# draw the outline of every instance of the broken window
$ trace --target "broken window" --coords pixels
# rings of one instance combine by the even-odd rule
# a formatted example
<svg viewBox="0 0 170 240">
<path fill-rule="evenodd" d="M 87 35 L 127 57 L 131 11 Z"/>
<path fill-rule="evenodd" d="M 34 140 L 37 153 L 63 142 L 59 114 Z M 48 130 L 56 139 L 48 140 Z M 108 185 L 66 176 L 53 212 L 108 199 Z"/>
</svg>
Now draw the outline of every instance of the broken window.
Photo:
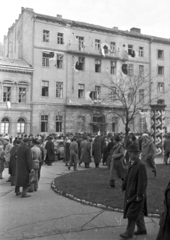
<svg viewBox="0 0 170 240">
<path fill-rule="evenodd" d="M 92 100 L 101 100 L 101 86 L 95 86 L 95 91 L 91 91 L 89 95 Z"/>
<path fill-rule="evenodd" d="M 164 51 L 162 50 L 158 50 L 157 55 L 158 59 L 163 59 L 164 57 Z"/>
<path fill-rule="evenodd" d="M 57 33 L 57 44 L 64 44 L 64 37 L 63 33 Z"/>
<path fill-rule="evenodd" d="M 43 42 L 49 42 L 49 31 L 47 30 L 43 30 Z"/>
<path fill-rule="evenodd" d="M 122 71 L 126 76 L 127 74 L 127 64 L 123 64 L 122 67 Z"/>
<path fill-rule="evenodd" d="M 63 67 L 63 55 L 59 54 L 57 54 L 57 67 L 58 69 L 62 69 Z"/>
<path fill-rule="evenodd" d="M 84 98 L 85 86 L 84 84 L 79 84 L 78 87 L 78 98 L 81 98 L 79 99 Z"/>
<path fill-rule="evenodd" d="M 82 71 L 84 70 L 85 66 L 85 58 L 83 57 L 79 57 L 78 60 L 75 65 L 75 69 Z"/>
<path fill-rule="evenodd" d="M 58 98 L 62 98 L 63 96 L 63 83 L 61 82 L 56 82 L 56 97 Z"/>
<path fill-rule="evenodd" d="M 99 59 L 95 59 L 95 72 L 101 72 L 101 60 Z"/>
<path fill-rule="evenodd" d="M 42 81 L 42 96 L 48 96 L 49 86 L 49 82 L 47 81 Z"/>
<path fill-rule="evenodd" d="M 115 61 L 111 61 L 110 64 L 110 72 L 111 74 L 115 74 L 116 72 L 116 62 Z"/>
</svg>

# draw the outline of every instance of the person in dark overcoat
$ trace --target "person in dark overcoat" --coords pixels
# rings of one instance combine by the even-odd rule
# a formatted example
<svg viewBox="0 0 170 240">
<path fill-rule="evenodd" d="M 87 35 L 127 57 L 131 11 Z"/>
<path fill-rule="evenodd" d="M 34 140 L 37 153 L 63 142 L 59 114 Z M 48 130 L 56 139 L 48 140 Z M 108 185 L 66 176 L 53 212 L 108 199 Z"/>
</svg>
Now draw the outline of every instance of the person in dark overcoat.
<svg viewBox="0 0 170 240">
<path fill-rule="evenodd" d="M 80 144 L 81 154 L 80 160 L 81 164 L 83 161 L 85 165 L 85 168 L 89 168 L 89 164 L 91 163 L 91 144 L 88 140 L 87 136 L 84 136 L 83 142 L 82 140 Z"/>
<path fill-rule="evenodd" d="M 139 148 L 135 145 L 131 145 L 129 148 L 129 152 L 130 162 L 128 172 L 122 185 L 122 191 L 125 191 L 124 206 L 124 218 L 128 218 L 128 224 L 125 233 L 121 234 L 120 236 L 124 239 L 129 239 L 133 238 L 133 235 L 143 235 L 147 234 L 146 228 L 144 220 L 144 216 L 147 216 L 147 198 L 146 194 L 147 184 L 147 173 L 146 166 L 139 158 Z M 137 230 L 138 231 L 134 232 L 136 224 L 137 226 Z"/>
<path fill-rule="evenodd" d="M 94 140 L 93 146 L 92 148 L 92 152 L 94 159 L 96 169 L 97 168 L 98 168 L 101 161 L 102 154 L 101 149 L 101 143 L 100 138 L 98 135 Z"/>
<path fill-rule="evenodd" d="M 127 173 L 127 167 L 124 161 L 124 147 L 121 142 L 121 139 L 119 135 L 115 136 L 115 144 L 112 149 L 111 157 L 110 172 L 110 187 L 115 187 L 115 183 L 116 179 L 119 179 L 124 180 L 125 177 Z"/>
<path fill-rule="evenodd" d="M 65 166 L 69 166 L 68 165 L 70 158 L 70 143 L 71 141 L 67 136 L 64 143 L 64 149 L 65 155 L 64 153 L 65 157 Z"/>
<path fill-rule="evenodd" d="M 161 216 L 160 221 L 160 227 L 156 240 L 169 240 L 170 238 L 170 182 L 169 182 L 165 190 L 165 194 L 164 207 L 164 211 Z"/>
<path fill-rule="evenodd" d="M 47 143 L 46 144 L 45 149 L 46 147 L 46 151 L 47 150 L 45 163 L 49 166 L 52 166 L 52 162 L 56 161 L 55 160 L 55 157 L 54 144 L 52 141 L 53 138 L 50 136 Z"/>
<path fill-rule="evenodd" d="M 168 164 L 168 159 L 170 156 L 170 133 L 168 133 L 164 142 L 164 146 L 163 144 L 164 150 L 164 163 L 167 164 Z"/>
<path fill-rule="evenodd" d="M 16 168 L 17 154 L 17 150 L 21 142 L 20 140 L 16 139 L 15 139 L 13 143 L 13 146 L 10 151 L 10 155 L 9 168 L 9 173 L 11 176 L 11 186 L 14 186 L 15 184 Z"/>
<path fill-rule="evenodd" d="M 15 189 L 16 195 L 18 195 L 20 194 L 19 189 L 21 187 L 23 188 L 21 197 L 24 198 L 24 197 L 28 197 L 31 196 L 27 194 L 27 190 L 29 182 L 29 175 L 32 170 L 32 157 L 30 148 L 28 146 L 29 139 L 27 138 L 26 137 L 18 148 L 17 151 L 16 174 L 16 180 L 15 185 L 16 185 Z"/>
</svg>

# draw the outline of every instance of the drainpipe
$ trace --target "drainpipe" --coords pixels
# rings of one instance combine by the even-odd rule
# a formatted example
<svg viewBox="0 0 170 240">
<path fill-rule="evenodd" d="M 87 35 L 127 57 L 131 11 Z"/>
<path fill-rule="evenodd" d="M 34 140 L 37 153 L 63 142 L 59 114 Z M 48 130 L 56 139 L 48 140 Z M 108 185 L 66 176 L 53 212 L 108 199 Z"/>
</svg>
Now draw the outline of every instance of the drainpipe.
<svg viewBox="0 0 170 240">
<path fill-rule="evenodd" d="M 64 116 L 64 135 L 66 135 L 66 121 L 67 115 L 66 117 L 67 111 L 67 105 L 68 95 L 67 97 L 68 93 L 68 54 L 67 52 L 66 61 L 66 87 L 65 96 L 65 100 L 64 113 L 65 113 Z"/>
<path fill-rule="evenodd" d="M 31 105 L 31 120 L 30 129 L 30 133 L 33 134 L 33 84 L 34 68 L 34 45 L 35 29 L 35 18 L 36 18 L 34 15 L 33 20 L 33 27 L 32 42 L 32 65 L 33 71 L 31 77 L 31 87 L 30 91 L 31 91 L 30 95 Z"/>
</svg>

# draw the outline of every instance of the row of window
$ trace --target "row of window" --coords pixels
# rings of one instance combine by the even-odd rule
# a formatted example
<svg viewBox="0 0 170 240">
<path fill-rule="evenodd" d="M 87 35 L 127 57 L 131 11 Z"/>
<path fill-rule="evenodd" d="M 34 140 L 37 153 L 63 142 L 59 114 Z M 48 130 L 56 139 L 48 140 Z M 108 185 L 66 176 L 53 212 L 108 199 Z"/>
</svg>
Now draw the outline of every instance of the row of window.
<svg viewBox="0 0 170 240">
<path fill-rule="evenodd" d="M 10 125 L 10 121 L 9 119 L 5 117 L 5 118 L 2 119 L 1 124 L 1 134 L 9 134 Z M 22 134 L 25 133 L 25 132 L 26 128 L 25 130 L 26 123 L 24 119 L 23 118 L 19 118 L 17 122 L 17 132 L 18 134 Z"/>
<path fill-rule="evenodd" d="M 3 102 L 11 101 L 11 95 L 12 87 L 10 86 L 3 86 Z M 25 87 L 19 87 L 18 96 L 18 102 L 21 103 L 26 103 L 26 96 L 27 88 Z"/>
<path fill-rule="evenodd" d="M 9 134 L 10 126 L 10 120 L 6 117 L 2 119 L 1 124 L 1 134 Z M 26 133 L 26 123 L 24 119 L 23 118 L 19 118 L 17 122 L 17 134 L 22 134 Z M 48 115 L 42 115 L 41 118 L 41 132 L 48 132 Z M 62 132 L 63 121 L 63 117 L 61 116 L 56 116 L 56 132 Z"/>
<path fill-rule="evenodd" d="M 95 90 L 90 92 L 89 97 L 93 100 L 100 100 L 101 98 L 101 86 L 97 86 L 96 84 L 95 89 Z M 9 87 L 4 86 L 3 89 L 3 102 L 11 101 L 11 91 L 12 87 L 7 86 Z M 49 95 L 49 81 L 47 81 L 43 80 L 42 83 L 41 96 L 46 97 L 50 96 Z M 26 103 L 26 88 L 22 88 L 19 88 L 18 98 L 18 102 L 21 103 Z M 63 98 L 63 82 L 56 82 L 56 98 Z M 80 100 L 81 99 L 85 98 L 85 84 L 78 84 L 78 91 L 77 96 Z M 165 89 L 164 83 L 162 82 L 158 82 L 157 87 L 157 92 L 160 93 L 164 93 Z"/>
<path fill-rule="evenodd" d="M 78 57 L 78 61 L 76 63 L 74 67 L 75 69 L 81 71 L 85 71 L 85 57 Z M 56 54 L 56 67 L 59 69 L 63 69 L 64 67 L 64 55 L 60 54 Z M 50 65 L 49 61 L 50 57 L 50 52 L 49 54 L 45 53 L 42 53 L 42 66 L 45 67 L 49 67 Z M 100 59 L 95 59 L 94 66 L 94 68 L 95 72 L 99 73 L 101 72 L 102 60 Z M 116 74 L 116 61 L 110 61 L 110 68 L 109 70 L 110 74 Z M 125 64 L 127 65 L 127 69 L 124 71 L 128 72 L 125 74 L 130 74 L 130 75 L 134 74 L 134 64 Z M 160 75 L 164 75 L 164 66 L 158 66 L 157 69 L 157 74 Z M 142 73 L 144 73 L 144 65 L 139 65 L 139 74 Z M 124 73 L 123 69 L 122 70 Z"/>
<path fill-rule="evenodd" d="M 84 49 L 85 47 L 85 38 L 81 36 L 76 36 L 76 40 L 78 41 L 79 49 L 80 51 Z M 122 44 L 124 45 L 122 46 L 127 48 L 128 55 L 135 57 L 132 55 L 136 54 L 134 52 L 134 46 L 130 44 L 126 45 L 127 44 Z M 43 42 L 49 42 L 50 40 L 50 31 L 48 30 L 43 30 Z M 64 44 L 64 34 L 60 32 L 58 32 L 57 35 L 57 44 Z M 101 49 L 101 40 L 99 39 L 95 39 L 94 42 L 94 46 L 97 51 Z M 164 58 L 164 50 L 158 49 L 157 52 L 157 58 L 161 60 L 165 59 Z M 138 48 L 138 57 L 144 57 L 144 47 L 140 46 Z M 111 52 L 115 52 L 116 50 L 116 42 L 110 42 L 110 50 Z"/>
</svg>

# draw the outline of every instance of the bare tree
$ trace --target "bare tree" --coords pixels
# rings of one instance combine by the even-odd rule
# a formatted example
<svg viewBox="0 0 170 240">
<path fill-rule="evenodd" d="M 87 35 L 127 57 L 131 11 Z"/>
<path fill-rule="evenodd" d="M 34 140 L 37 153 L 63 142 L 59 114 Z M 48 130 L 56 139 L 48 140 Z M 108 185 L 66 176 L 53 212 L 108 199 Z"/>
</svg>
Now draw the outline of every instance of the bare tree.
<svg viewBox="0 0 170 240">
<path fill-rule="evenodd" d="M 105 101 L 109 101 L 111 105 L 115 104 L 120 106 L 122 110 L 121 113 L 117 111 L 115 112 L 122 121 L 125 126 L 125 134 L 127 135 L 129 131 L 129 125 L 136 115 L 140 113 L 141 110 L 145 110 L 148 109 L 151 104 L 152 101 L 153 103 L 156 99 L 160 98 L 161 94 L 161 93 L 155 95 L 151 100 L 151 92 L 154 86 L 153 82 L 150 78 L 149 74 L 146 74 L 142 71 L 135 74 L 127 73 L 127 75 L 120 73 L 119 76 L 113 77 L 111 75 L 107 75 L 107 82 L 102 81 L 101 85 L 105 88 L 107 88 L 109 94 L 105 97 Z M 162 95 L 166 93 L 162 93 L 163 94 Z"/>
</svg>

